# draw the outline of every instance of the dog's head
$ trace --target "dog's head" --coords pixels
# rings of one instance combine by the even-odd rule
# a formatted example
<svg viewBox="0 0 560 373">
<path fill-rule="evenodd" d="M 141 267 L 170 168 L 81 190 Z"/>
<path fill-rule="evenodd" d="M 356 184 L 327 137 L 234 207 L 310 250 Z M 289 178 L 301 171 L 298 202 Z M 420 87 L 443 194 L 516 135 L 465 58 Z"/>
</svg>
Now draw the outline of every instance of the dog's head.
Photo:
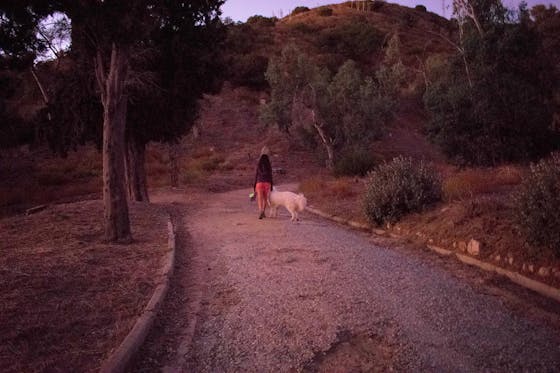
<svg viewBox="0 0 560 373">
<path fill-rule="evenodd" d="M 303 211 L 305 208 L 307 204 L 307 200 L 305 196 L 301 193 L 297 195 L 297 204 L 300 211 Z"/>
</svg>

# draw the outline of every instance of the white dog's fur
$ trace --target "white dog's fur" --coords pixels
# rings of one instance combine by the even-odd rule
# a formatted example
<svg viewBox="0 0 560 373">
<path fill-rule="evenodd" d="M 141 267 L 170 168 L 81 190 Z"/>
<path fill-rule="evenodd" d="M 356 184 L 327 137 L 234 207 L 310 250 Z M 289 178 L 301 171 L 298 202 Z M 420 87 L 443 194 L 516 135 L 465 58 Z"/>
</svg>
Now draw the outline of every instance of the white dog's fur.
<svg viewBox="0 0 560 373">
<path fill-rule="evenodd" d="M 296 194 L 292 192 L 286 191 L 279 191 L 273 188 L 269 196 L 269 205 L 271 208 L 271 216 L 276 218 L 278 206 L 283 206 L 290 212 L 292 221 L 299 220 L 298 212 L 300 212 L 304 210 L 307 204 L 307 200 L 302 193 Z"/>
</svg>

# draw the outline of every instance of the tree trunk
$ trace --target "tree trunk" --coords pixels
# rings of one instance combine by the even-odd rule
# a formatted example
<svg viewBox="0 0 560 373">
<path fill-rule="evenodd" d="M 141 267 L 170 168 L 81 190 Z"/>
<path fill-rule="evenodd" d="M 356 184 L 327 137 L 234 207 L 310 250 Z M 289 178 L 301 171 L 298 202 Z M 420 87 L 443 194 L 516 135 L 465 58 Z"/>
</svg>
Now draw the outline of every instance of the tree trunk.
<svg viewBox="0 0 560 373">
<path fill-rule="evenodd" d="M 170 182 L 171 186 L 175 188 L 179 186 L 179 169 L 178 160 L 179 156 L 178 145 L 174 144 L 170 144 L 168 148 L 169 153 L 170 165 Z"/>
<path fill-rule="evenodd" d="M 128 192 L 129 199 L 132 201 L 143 202 L 149 202 L 149 197 L 147 187 L 147 180 L 145 168 L 145 144 L 130 137 L 127 142 L 126 164 L 126 172 Z"/>
<path fill-rule="evenodd" d="M 131 241 L 131 234 L 125 185 L 125 132 L 127 101 L 125 90 L 125 83 L 128 67 L 128 51 L 124 47 L 113 44 L 109 69 L 107 76 L 106 76 L 100 49 L 98 50 L 95 65 L 96 76 L 100 90 L 103 107 L 103 184 L 104 220 L 105 239 L 110 242 L 121 242 L 126 243 Z"/>
<path fill-rule="evenodd" d="M 316 114 L 314 110 L 311 111 L 313 121 L 313 125 L 320 137 L 327 153 L 327 157 L 326 167 L 330 170 L 332 170 L 334 166 L 334 148 L 331 141 L 329 139 L 321 126 L 317 121 Z"/>
</svg>

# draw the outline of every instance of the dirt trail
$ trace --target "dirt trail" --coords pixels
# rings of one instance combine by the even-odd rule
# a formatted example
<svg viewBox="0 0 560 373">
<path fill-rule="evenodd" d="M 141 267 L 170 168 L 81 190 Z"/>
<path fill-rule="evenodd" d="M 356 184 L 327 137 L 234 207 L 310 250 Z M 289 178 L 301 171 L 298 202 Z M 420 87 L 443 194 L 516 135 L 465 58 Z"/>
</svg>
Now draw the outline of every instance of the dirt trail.
<svg viewBox="0 0 560 373">
<path fill-rule="evenodd" d="M 278 218 L 258 220 L 255 205 L 248 202 L 249 189 L 219 194 L 182 196 L 167 194 L 155 196 L 154 201 L 176 199 L 178 203 L 179 238 L 178 264 L 174 284 L 154 330 L 131 371 L 208 372 L 334 371 L 339 372 L 383 371 L 552 371 L 560 367 L 560 308 L 555 304 L 529 294 L 492 276 L 441 259 L 429 253 L 398 247 L 388 248 L 366 234 L 349 230 L 306 213 L 300 223 L 291 223 L 286 210 L 280 210 Z"/>
</svg>

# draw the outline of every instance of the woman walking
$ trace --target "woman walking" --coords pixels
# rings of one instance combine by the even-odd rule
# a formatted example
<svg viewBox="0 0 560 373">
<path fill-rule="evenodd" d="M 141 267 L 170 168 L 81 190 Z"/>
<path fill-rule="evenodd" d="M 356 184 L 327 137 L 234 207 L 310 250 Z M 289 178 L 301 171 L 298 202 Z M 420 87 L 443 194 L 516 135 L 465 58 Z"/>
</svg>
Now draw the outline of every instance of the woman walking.
<svg viewBox="0 0 560 373">
<path fill-rule="evenodd" d="M 266 146 L 262 148 L 256 171 L 254 186 L 254 191 L 257 197 L 257 201 L 259 210 L 259 219 L 263 219 L 265 216 L 265 211 L 268 201 L 269 195 L 273 185 L 272 176 L 272 169 L 269 157 L 268 156 L 268 149 Z"/>
</svg>

